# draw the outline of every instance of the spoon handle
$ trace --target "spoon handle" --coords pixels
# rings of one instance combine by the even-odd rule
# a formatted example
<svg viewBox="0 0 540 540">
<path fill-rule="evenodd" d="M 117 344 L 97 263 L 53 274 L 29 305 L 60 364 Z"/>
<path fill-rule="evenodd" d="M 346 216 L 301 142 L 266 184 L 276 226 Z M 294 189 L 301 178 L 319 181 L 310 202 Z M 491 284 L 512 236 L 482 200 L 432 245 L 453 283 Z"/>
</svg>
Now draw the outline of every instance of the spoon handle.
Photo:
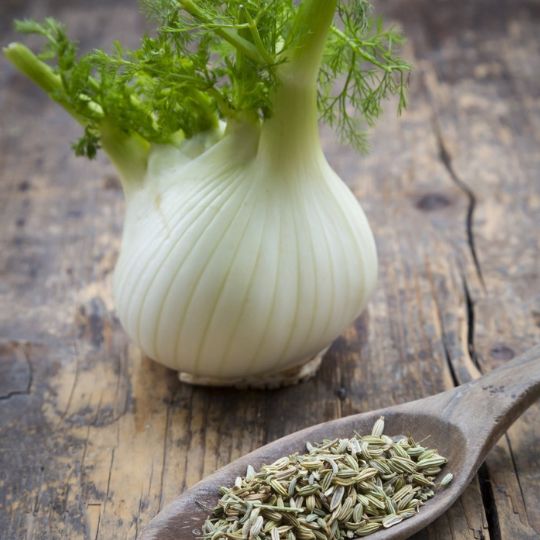
<svg viewBox="0 0 540 540">
<path fill-rule="evenodd" d="M 540 346 L 536 346 L 518 357 L 476 380 L 457 388 L 442 410 L 443 416 L 460 427 L 469 441 L 477 446 L 475 454 L 482 458 L 499 438 L 522 413 L 540 397 Z"/>
</svg>

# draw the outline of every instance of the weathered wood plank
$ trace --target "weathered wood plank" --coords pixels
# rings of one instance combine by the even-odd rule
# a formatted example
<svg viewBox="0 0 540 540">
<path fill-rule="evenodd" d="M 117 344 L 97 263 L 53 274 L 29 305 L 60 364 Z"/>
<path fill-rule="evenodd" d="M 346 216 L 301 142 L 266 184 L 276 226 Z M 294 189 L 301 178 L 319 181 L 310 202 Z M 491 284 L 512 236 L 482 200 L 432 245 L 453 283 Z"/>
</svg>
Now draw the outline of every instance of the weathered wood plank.
<svg viewBox="0 0 540 540">
<path fill-rule="evenodd" d="M 470 257 L 463 259 L 461 270 L 468 309 L 467 351 L 471 358 L 466 371 L 457 372 L 460 383 L 476 372 L 489 370 L 538 342 L 540 335 L 534 316 L 540 304 L 538 271 L 540 248 L 537 231 L 540 223 L 539 196 L 538 114 L 539 110 L 537 76 L 540 60 L 538 39 L 538 10 L 531 2 L 499 3 L 495 10 L 490 2 L 478 2 L 465 11 L 457 9 L 429 10 L 430 39 L 439 53 L 437 62 L 428 62 L 426 68 L 426 86 L 431 99 L 434 125 L 439 143 L 441 158 L 454 182 L 468 199 L 464 239 L 468 244 Z M 492 529 L 503 538 L 536 538 L 540 533 L 537 508 L 539 488 L 536 471 L 539 458 L 540 427 L 534 421 L 540 410 L 538 406 L 532 408 L 510 431 L 491 455 L 483 472 L 483 490 Z M 518 446 L 523 452 L 517 466 L 513 446 Z M 460 28 L 459 34 L 449 35 L 442 28 Z M 449 221 L 448 225 L 458 228 L 459 222 Z"/>
<path fill-rule="evenodd" d="M 389 114 L 373 133 L 372 154 L 363 159 L 324 136 L 329 158 L 360 198 L 377 235 L 381 267 L 380 285 L 366 313 L 335 343 L 316 379 L 300 386 L 269 392 L 190 388 L 177 382 L 175 374 L 142 357 L 127 341 L 114 316 L 109 282 L 119 244 L 123 204 L 112 170 L 103 160 L 90 165 L 71 157 L 67 143 L 79 133 L 66 116 L 8 67 L 0 73 L 2 120 L 0 139 L 0 239 L 3 255 L 0 262 L 0 526 L 7 538 L 134 538 L 149 519 L 178 492 L 241 454 L 291 431 L 338 416 L 432 394 L 475 376 L 476 363 L 485 370 L 527 347 L 538 339 L 538 234 L 538 199 L 529 197 L 540 170 L 537 151 L 540 119 L 532 59 L 538 14 L 533 3 L 521 1 L 515 9 L 500 12 L 502 2 L 436 4 L 419 1 L 385 3 L 382 7 L 395 19 L 404 23 L 417 69 L 412 81 L 410 110 L 399 120 Z M 537 411 L 530 411 L 490 456 L 482 494 L 475 482 L 454 508 L 418 538 L 531 538 L 539 534 L 538 441 Z M 133 44 L 142 24 L 130 0 L 117 1 L 107 2 L 4 3 L 0 7 L 0 25 L 13 17 L 54 15 L 67 22 L 84 47 L 108 45 L 116 37 Z M 472 231 L 483 284 L 471 251 Z M 489 530 L 482 503 L 488 504 Z"/>
</svg>

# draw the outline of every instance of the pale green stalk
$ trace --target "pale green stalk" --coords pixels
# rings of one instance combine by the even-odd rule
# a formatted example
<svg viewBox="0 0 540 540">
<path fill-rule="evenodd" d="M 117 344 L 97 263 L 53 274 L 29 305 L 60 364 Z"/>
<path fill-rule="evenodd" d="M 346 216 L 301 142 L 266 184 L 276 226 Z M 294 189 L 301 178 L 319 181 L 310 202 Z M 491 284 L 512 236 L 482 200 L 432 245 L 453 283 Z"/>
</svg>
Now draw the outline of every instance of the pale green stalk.
<svg viewBox="0 0 540 540">
<path fill-rule="evenodd" d="M 104 117 L 103 121 L 100 126 L 101 142 L 103 148 L 120 173 L 124 187 L 127 191 L 133 183 L 133 185 L 141 182 L 146 171 L 147 161 L 150 144 L 137 134 L 125 134 Z M 25 75 L 49 95 L 49 97 L 60 105 L 78 122 L 85 127 L 87 122 L 73 108 L 67 100 L 63 98 L 64 93 L 61 78 L 46 64 L 42 61 L 27 47 L 18 43 L 13 43 L 4 48 L 4 53 L 7 59 Z"/>
<path fill-rule="evenodd" d="M 278 69 L 279 84 L 273 99 L 273 117 L 265 122 L 262 132 L 260 152 L 267 155 L 270 161 L 275 161 L 277 155 L 281 163 L 301 163 L 303 157 L 323 156 L 319 138 L 317 100 L 317 79 L 326 38 L 333 19 L 337 3 L 337 0 L 305 0 L 301 5 L 292 31 L 297 36 L 294 48 L 286 53 L 286 60 Z"/>
</svg>

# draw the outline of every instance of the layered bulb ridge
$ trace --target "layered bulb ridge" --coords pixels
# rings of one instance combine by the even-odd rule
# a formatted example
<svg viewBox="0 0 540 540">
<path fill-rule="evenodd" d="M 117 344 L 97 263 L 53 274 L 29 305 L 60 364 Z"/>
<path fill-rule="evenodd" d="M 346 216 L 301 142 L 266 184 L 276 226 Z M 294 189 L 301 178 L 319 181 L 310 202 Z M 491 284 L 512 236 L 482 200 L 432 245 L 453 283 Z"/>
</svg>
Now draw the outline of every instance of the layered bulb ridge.
<svg viewBox="0 0 540 540">
<path fill-rule="evenodd" d="M 362 209 L 352 193 L 332 169 L 318 148 L 294 161 L 276 151 L 267 151 L 265 138 L 255 126 L 227 130 L 221 140 L 193 157 L 174 149 L 156 147 L 151 153 L 146 180 L 141 187 L 128 195 L 122 248 L 115 272 L 113 288 L 118 315 L 128 334 L 149 357 L 177 371 L 229 384 L 235 380 L 262 377 L 301 365 L 327 347 L 362 311 L 376 283 L 377 261 L 374 239 Z"/>
</svg>

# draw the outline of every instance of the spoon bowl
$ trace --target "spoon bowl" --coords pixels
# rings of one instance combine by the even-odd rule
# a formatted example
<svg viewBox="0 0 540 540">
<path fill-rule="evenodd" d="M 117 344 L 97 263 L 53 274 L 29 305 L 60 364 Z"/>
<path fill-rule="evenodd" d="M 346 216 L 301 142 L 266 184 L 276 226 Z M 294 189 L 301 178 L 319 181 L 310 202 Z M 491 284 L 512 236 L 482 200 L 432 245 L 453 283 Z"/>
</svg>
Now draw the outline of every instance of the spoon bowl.
<svg viewBox="0 0 540 540">
<path fill-rule="evenodd" d="M 390 528 L 377 531 L 368 537 L 373 540 L 405 539 L 426 526 L 447 510 L 467 487 L 490 449 L 516 418 L 540 396 L 540 345 L 494 371 L 474 381 L 443 393 L 423 399 L 323 423 L 291 434 L 253 451 L 221 469 L 182 494 L 160 512 L 150 523 L 143 533 L 142 540 L 191 540 L 200 534 L 202 525 L 219 498 L 219 487 L 232 485 L 236 477 L 245 475 L 248 464 L 257 469 L 286 455 L 305 452 L 305 442 L 337 438 L 350 438 L 355 431 L 361 434 L 370 433 L 374 422 L 382 415 L 385 419 L 385 433 L 390 436 L 411 434 L 416 439 L 437 450 L 449 460 L 440 476 L 450 471 L 455 477 L 448 487 L 436 490 L 436 495 L 423 506 L 418 514 Z"/>
</svg>

